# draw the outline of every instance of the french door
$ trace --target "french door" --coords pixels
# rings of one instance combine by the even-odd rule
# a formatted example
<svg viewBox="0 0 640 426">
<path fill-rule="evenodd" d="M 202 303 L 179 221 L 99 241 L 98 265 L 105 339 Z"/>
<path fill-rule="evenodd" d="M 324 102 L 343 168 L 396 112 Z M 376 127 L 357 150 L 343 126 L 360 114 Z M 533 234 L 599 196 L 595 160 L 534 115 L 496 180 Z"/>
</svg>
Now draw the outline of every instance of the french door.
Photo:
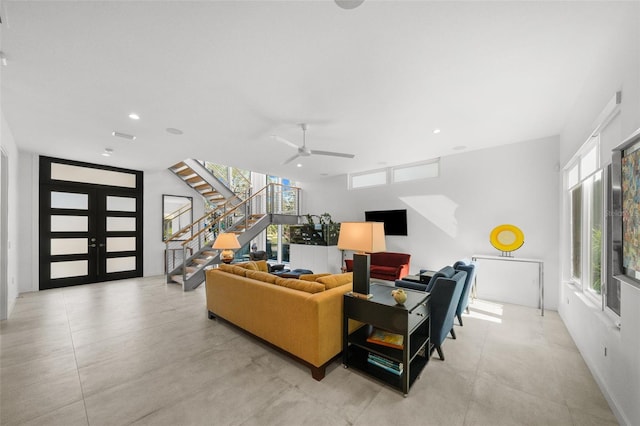
<svg viewBox="0 0 640 426">
<path fill-rule="evenodd" d="M 40 165 L 40 191 L 39 195 L 40 215 L 40 290 L 142 276 L 142 172 L 68 161 L 41 156 Z"/>
</svg>

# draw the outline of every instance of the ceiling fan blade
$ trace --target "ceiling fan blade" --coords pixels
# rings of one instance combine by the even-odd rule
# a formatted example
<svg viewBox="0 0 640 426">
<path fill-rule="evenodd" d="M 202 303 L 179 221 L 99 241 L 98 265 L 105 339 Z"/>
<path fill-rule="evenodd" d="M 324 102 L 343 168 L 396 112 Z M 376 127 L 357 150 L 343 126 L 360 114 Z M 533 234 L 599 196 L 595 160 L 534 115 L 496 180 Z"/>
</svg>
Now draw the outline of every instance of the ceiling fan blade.
<svg viewBox="0 0 640 426">
<path fill-rule="evenodd" d="M 310 153 L 316 155 L 334 156 L 338 157 L 349 158 L 353 158 L 356 156 L 353 154 L 341 153 L 335 152 L 316 150 L 311 150 Z"/>
<path fill-rule="evenodd" d="M 276 135 L 271 135 L 272 138 L 277 141 L 285 144 L 297 149 L 299 148 L 299 146 L 289 141 L 288 140 Z"/>
<path fill-rule="evenodd" d="M 297 154 L 293 156 L 288 159 L 284 162 L 281 164 L 285 165 L 291 162 L 300 156 L 300 154 Z"/>
</svg>

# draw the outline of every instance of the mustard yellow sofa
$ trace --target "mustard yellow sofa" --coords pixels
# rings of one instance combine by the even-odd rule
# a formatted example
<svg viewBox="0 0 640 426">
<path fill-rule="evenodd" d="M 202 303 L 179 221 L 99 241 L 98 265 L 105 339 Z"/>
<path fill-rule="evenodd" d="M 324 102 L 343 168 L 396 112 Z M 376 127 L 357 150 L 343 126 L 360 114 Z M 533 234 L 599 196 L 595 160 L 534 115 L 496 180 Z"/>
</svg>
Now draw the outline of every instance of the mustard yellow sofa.
<svg viewBox="0 0 640 426">
<path fill-rule="evenodd" d="M 216 269 L 211 269 L 206 272 L 206 294 L 209 319 L 219 318 L 225 320 L 280 349 L 310 368 L 314 379 L 321 380 L 325 375 L 326 367 L 342 350 L 343 295 L 352 290 L 352 274 L 321 274 L 302 276 L 298 279 L 282 278 L 268 273 L 266 262 L 256 261 L 235 265 L 221 265 Z M 360 324 L 353 322 L 349 324 L 349 332 L 355 330 Z"/>
</svg>

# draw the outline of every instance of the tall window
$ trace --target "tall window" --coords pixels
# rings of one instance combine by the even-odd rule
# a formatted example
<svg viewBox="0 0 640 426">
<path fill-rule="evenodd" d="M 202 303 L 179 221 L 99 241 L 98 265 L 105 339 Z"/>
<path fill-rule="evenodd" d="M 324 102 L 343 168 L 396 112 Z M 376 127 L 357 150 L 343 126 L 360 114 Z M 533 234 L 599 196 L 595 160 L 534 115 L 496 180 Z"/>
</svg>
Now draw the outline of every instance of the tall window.
<svg viewBox="0 0 640 426">
<path fill-rule="evenodd" d="M 602 281 L 604 212 L 603 175 L 599 168 L 599 145 L 597 140 L 580 152 L 576 162 L 566 173 L 570 204 L 570 216 L 571 278 L 581 289 L 599 298 L 602 290 Z"/>
<path fill-rule="evenodd" d="M 582 185 L 579 185 L 571 190 L 571 271 L 571 275 L 574 280 L 578 282 L 581 280 L 581 265 L 582 243 Z"/>
</svg>

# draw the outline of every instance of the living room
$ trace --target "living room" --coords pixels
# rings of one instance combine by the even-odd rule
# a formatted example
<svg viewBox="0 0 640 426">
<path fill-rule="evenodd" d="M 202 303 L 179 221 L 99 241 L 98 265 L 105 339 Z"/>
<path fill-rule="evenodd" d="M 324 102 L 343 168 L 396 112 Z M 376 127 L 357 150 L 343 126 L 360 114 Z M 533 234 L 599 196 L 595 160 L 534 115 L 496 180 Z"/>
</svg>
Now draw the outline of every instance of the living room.
<svg viewBox="0 0 640 426">
<path fill-rule="evenodd" d="M 592 66 L 580 76 L 583 80 L 556 133 L 536 135 L 530 138 L 504 141 L 497 126 L 494 130 L 500 145 L 475 148 L 472 140 L 457 141 L 468 148 L 439 154 L 439 177 L 400 184 L 389 184 L 356 190 L 349 190 L 349 176 L 343 172 L 312 179 L 297 178 L 304 190 L 302 211 L 315 213 L 330 212 L 335 222 L 364 220 L 366 210 L 407 209 L 409 231 L 406 237 L 386 237 L 387 250 L 411 253 L 413 268 L 437 268 L 464 257 L 495 252 L 488 240 L 490 230 L 500 223 L 514 223 L 523 229 L 527 240 L 516 256 L 543 259 L 545 266 L 545 306 L 559 313 L 620 424 L 640 424 L 640 369 L 637 362 L 640 357 L 640 293 L 637 287 L 626 284 L 621 285 L 621 314 L 613 319 L 583 296 L 569 281 L 569 227 L 566 214 L 567 192 L 563 185 L 563 170 L 590 136 L 599 115 L 616 92 L 623 91 L 619 112 L 600 144 L 600 163 L 602 167 L 611 161 L 611 150 L 640 127 L 640 27 L 637 2 L 625 2 L 630 11 L 613 38 L 602 42 Z M 24 117 L 17 117 L 3 96 L 2 113 L 2 146 L 8 157 L 8 233 L 11 244 L 7 258 L 9 315 L 20 294 L 38 291 L 38 272 L 32 260 L 38 258 L 38 159 L 40 154 L 52 154 L 34 148 L 21 135 Z M 151 277 L 163 274 L 160 201 L 162 194 L 193 195 L 164 168 L 129 165 L 115 155 L 111 164 L 144 170 L 144 277 Z M 373 165 L 356 171 L 380 169 L 396 165 L 378 157 Z M 222 158 L 226 155 L 229 164 L 242 155 L 219 145 Z M 67 148 L 57 152 L 58 157 L 74 159 L 75 153 Z M 490 110 L 494 101 L 488 94 L 485 107 Z M 174 162 L 188 156 L 171 153 Z M 11 67 L 11 52 L 7 50 L 7 67 Z M 3 95 L 11 88 L 4 88 L 10 82 L 3 79 Z M 293 126 L 289 138 L 294 140 L 297 129 Z M 310 145 L 314 128 L 312 123 L 308 137 Z M 368 6 L 366 2 L 352 12 L 357 12 Z M 200 153 L 194 147 L 192 157 Z M 291 152 L 284 150 L 285 159 Z M 0 69 L 6 79 L 7 71 Z M 6 29 L 3 15 L 3 34 Z"/>
</svg>

